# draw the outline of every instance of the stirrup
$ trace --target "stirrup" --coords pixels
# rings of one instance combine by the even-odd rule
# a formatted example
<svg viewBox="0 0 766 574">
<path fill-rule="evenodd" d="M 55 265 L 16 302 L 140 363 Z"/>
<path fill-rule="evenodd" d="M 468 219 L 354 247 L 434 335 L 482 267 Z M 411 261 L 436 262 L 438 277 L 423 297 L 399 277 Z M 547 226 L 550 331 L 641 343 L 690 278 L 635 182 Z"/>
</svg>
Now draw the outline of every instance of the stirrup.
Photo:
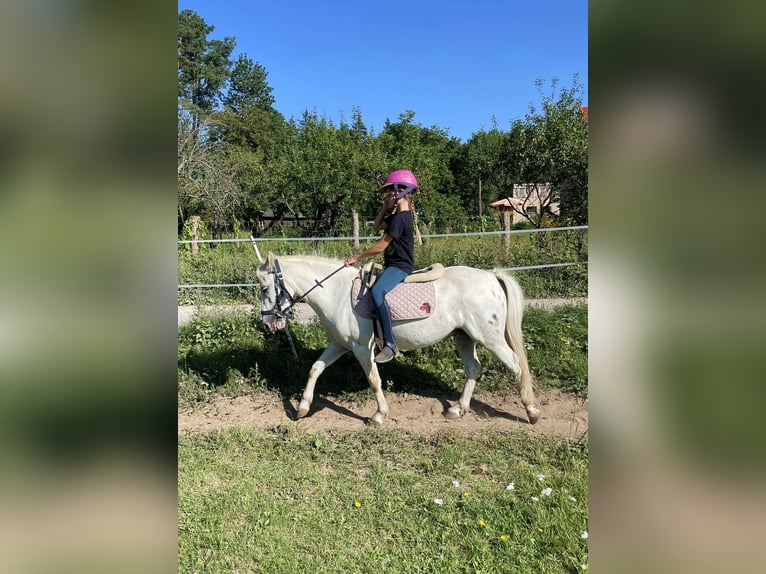
<svg viewBox="0 0 766 574">
<path fill-rule="evenodd" d="M 395 358 L 397 354 L 396 350 L 392 349 L 389 345 L 385 345 L 381 351 L 376 355 L 374 361 L 377 363 L 385 363 L 389 362 Z"/>
</svg>

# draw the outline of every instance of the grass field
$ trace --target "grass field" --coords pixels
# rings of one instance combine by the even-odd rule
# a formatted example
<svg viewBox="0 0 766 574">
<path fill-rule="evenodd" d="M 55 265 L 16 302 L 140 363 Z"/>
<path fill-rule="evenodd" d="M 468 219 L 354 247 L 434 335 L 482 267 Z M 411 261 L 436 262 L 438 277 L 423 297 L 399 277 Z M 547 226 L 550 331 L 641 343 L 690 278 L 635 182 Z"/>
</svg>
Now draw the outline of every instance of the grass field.
<svg viewBox="0 0 766 574">
<path fill-rule="evenodd" d="M 564 573 L 587 571 L 587 440 L 563 440 L 529 434 L 524 430 L 470 435 L 447 432 L 428 437 L 385 427 L 308 434 L 299 425 L 287 424 L 268 430 L 232 430 L 179 436 L 178 454 L 179 474 L 179 572 L 348 573 Z M 284 333 L 266 335 L 258 316 L 199 318 L 179 329 L 179 405 L 197 405 L 216 395 L 232 396 L 262 392 L 290 399 L 302 390 L 308 370 L 328 341 L 318 325 L 290 325 L 300 358 L 284 362 L 290 351 Z M 523 326 L 531 369 L 539 387 L 560 389 L 587 397 L 587 305 L 570 305 L 551 310 L 527 308 Z M 445 393 L 463 386 L 465 376 L 451 340 L 427 349 L 406 354 L 389 368 L 390 378 L 384 381 L 386 392 Z M 349 401 L 369 396 L 368 384 L 353 357 L 344 356 L 319 379 L 316 392 Z M 482 348 L 479 353 L 485 369 L 479 385 L 487 390 L 515 392 L 506 370 Z"/>
<path fill-rule="evenodd" d="M 292 425 L 267 431 L 232 431 L 179 438 L 179 572 L 350 573 L 539 573 L 582 572 L 587 570 L 587 443 L 572 443 L 528 435 L 525 431 L 469 437 L 446 433 L 431 438 L 373 427 L 361 432 L 305 434 Z"/>
</svg>

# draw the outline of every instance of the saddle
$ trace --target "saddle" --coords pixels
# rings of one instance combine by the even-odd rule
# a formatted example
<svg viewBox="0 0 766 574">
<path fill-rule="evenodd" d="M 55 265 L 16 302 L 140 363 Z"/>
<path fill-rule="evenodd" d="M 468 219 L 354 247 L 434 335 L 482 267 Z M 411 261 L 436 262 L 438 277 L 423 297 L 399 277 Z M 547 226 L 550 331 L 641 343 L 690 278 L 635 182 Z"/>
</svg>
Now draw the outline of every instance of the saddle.
<svg viewBox="0 0 766 574">
<path fill-rule="evenodd" d="M 432 314 L 436 306 L 434 281 L 444 273 L 444 268 L 442 264 L 436 263 L 411 274 L 391 291 L 387 293 L 385 299 L 390 309 L 392 321 L 409 320 L 426 318 Z M 372 262 L 361 267 L 359 275 L 352 281 L 351 302 L 355 312 L 363 318 L 372 319 L 374 315 L 374 305 L 371 298 L 370 289 L 384 267 L 378 263 Z"/>
</svg>

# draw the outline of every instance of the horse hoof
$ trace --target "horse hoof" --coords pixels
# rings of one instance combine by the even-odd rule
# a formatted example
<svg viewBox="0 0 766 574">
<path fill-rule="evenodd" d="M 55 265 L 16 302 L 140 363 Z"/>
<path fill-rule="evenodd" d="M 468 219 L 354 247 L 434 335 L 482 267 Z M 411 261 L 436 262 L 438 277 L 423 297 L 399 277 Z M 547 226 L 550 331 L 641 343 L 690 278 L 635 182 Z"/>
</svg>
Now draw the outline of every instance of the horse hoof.
<svg viewBox="0 0 766 574">
<path fill-rule="evenodd" d="M 304 402 L 301 402 L 297 411 L 296 416 L 297 419 L 304 418 L 308 413 L 310 409 L 310 407 L 308 404 L 304 404 Z"/>
<path fill-rule="evenodd" d="M 533 425 L 537 422 L 541 414 L 539 408 L 533 404 L 526 407 L 526 411 L 528 416 L 529 423 Z"/>
<path fill-rule="evenodd" d="M 452 420 L 459 419 L 461 416 L 461 408 L 458 406 L 453 406 L 448 409 L 444 414 L 445 418 Z"/>
<path fill-rule="evenodd" d="M 382 414 L 378 412 L 374 416 L 369 419 L 369 422 L 371 425 L 382 426 L 384 422 L 385 418 Z"/>
</svg>

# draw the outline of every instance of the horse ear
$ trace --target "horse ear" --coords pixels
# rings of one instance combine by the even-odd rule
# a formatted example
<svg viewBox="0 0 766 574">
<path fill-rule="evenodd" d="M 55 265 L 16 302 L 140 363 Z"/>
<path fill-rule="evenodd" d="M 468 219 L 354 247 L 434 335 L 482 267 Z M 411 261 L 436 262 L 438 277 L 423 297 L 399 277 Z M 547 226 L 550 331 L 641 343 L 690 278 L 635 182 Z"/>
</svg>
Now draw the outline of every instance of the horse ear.
<svg viewBox="0 0 766 574">
<path fill-rule="evenodd" d="M 270 251 L 269 251 L 267 255 L 268 268 L 273 268 L 276 257 L 274 253 Z"/>
<path fill-rule="evenodd" d="M 259 263 L 263 263 L 263 259 L 261 255 L 260 251 L 257 245 L 255 237 L 251 234 L 250 238 L 254 248 Z"/>
</svg>

